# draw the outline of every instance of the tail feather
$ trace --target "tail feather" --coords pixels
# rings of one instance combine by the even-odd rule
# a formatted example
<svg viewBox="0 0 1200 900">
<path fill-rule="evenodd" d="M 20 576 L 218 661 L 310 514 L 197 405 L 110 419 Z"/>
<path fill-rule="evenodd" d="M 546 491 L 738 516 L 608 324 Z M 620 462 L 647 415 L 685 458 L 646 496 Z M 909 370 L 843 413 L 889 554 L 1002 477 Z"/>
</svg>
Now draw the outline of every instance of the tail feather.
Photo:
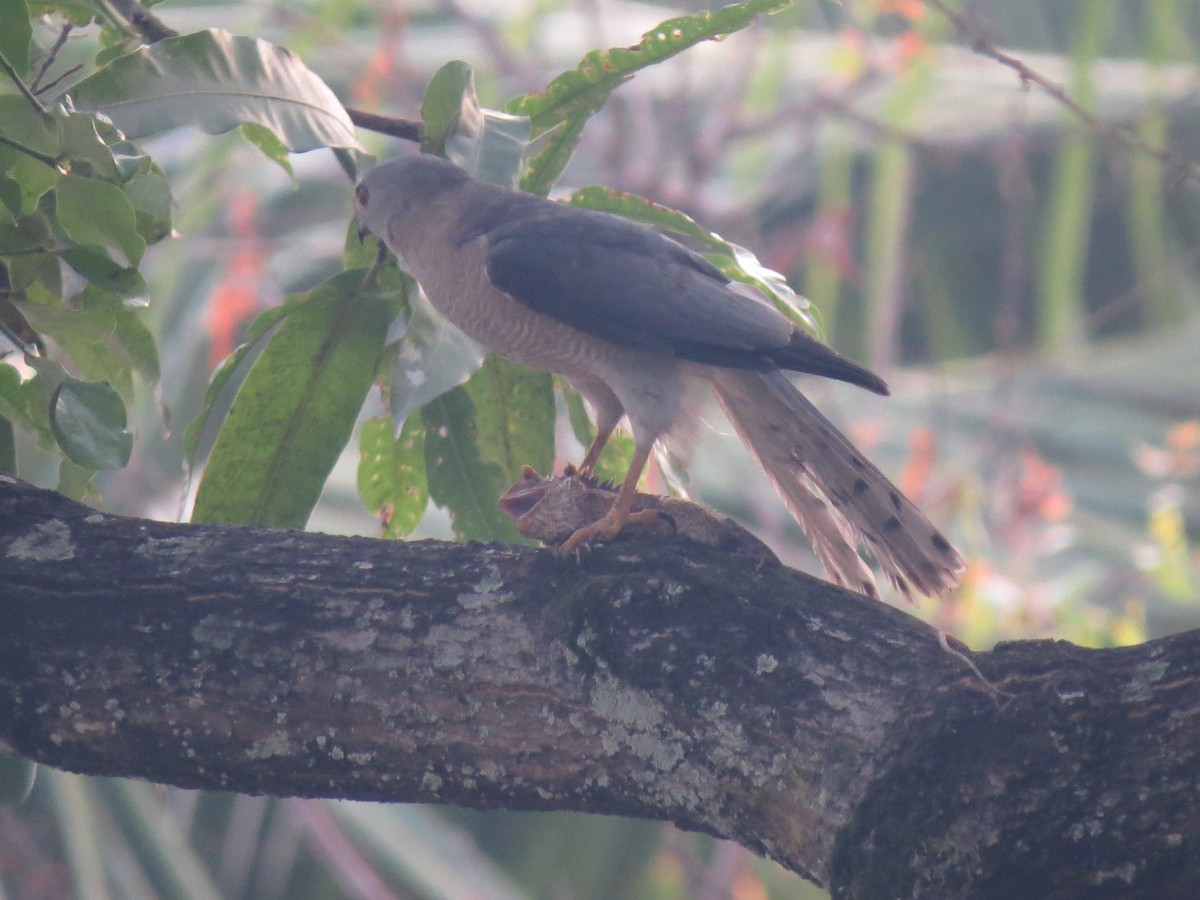
<svg viewBox="0 0 1200 900">
<path fill-rule="evenodd" d="M 910 600 L 913 590 L 933 596 L 954 588 L 964 564 L 962 557 L 918 509 L 776 369 L 769 372 L 723 369 L 712 372 L 711 382 L 719 402 L 742 439 L 758 461 L 813 544 L 819 558 L 835 582 L 871 596 L 879 596 L 872 573 L 858 552 L 859 540 L 865 541 L 890 582 Z"/>
</svg>

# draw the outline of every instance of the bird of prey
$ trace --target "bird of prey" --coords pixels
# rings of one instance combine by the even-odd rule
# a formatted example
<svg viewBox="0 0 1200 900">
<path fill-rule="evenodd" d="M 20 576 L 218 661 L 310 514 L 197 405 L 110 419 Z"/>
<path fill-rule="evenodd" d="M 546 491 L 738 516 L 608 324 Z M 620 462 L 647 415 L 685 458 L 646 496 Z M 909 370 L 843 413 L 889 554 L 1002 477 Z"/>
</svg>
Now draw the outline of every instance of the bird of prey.
<svg viewBox="0 0 1200 900">
<path fill-rule="evenodd" d="M 707 260 L 657 230 L 611 214 L 566 206 L 540 197 L 477 181 L 448 160 L 419 154 L 375 165 L 355 188 L 360 233 L 375 233 L 416 279 L 441 315 L 487 348 L 513 360 L 564 376 L 592 406 L 598 431 L 578 470 L 590 475 L 609 436 L 624 417 L 636 442 L 630 468 L 607 515 L 570 536 L 559 552 L 570 552 L 590 541 L 612 539 L 630 519 L 637 484 L 657 440 L 687 431 L 696 412 L 697 390 L 708 384 L 734 427 L 788 505 L 834 581 L 870 596 L 879 596 L 872 572 L 857 549 L 863 540 L 900 593 L 940 594 L 953 588 L 964 562 L 940 531 L 789 382 L 785 370 L 824 376 L 887 394 L 886 384 L 868 369 L 840 355 L 801 330 L 751 287 L 731 280 Z"/>
</svg>

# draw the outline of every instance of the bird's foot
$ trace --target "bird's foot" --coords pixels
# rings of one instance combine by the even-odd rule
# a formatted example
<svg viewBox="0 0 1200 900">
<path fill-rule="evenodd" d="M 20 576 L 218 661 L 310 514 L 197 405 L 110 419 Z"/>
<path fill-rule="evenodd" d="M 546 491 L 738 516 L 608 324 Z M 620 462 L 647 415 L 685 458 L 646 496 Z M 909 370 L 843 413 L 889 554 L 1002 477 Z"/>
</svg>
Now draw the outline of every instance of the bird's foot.
<svg viewBox="0 0 1200 900">
<path fill-rule="evenodd" d="M 661 520 L 658 512 L 652 508 L 615 515 L 611 512 L 598 520 L 579 528 L 558 547 L 555 552 L 558 557 L 567 557 L 593 542 L 600 541 L 605 542 L 613 540 L 628 525 L 658 525 Z"/>
</svg>

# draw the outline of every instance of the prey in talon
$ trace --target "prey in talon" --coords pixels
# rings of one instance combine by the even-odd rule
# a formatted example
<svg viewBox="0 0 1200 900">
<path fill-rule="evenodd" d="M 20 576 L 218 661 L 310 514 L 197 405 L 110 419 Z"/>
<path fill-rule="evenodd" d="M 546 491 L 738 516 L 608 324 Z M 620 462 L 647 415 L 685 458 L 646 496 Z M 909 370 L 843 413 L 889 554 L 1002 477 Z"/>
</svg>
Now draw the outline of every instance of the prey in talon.
<svg viewBox="0 0 1200 900">
<path fill-rule="evenodd" d="M 582 476 L 570 466 L 560 477 L 542 477 L 526 465 L 521 479 L 500 498 L 499 508 L 512 519 L 519 533 L 556 548 L 559 556 L 569 555 L 575 549 L 567 546 L 569 539 L 587 526 L 608 514 L 618 495 L 614 486 L 598 483 L 595 478 Z M 629 532 L 679 535 L 714 549 L 751 556 L 762 565 L 778 565 L 779 561 L 767 545 L 734 520 L 700 504 L 679 498 L 637 492 L 631 507 L 631 517 L 624 530 Z"/>
</svg>

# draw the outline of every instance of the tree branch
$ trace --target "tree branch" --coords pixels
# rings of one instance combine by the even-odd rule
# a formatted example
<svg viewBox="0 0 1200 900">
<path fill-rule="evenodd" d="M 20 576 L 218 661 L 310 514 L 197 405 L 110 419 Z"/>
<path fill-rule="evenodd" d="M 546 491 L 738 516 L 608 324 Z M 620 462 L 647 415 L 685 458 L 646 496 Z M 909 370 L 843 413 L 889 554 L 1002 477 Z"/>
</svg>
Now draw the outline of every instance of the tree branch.
<svg viewBox="0 0 1200 900">
<path fill-rule="evenodd" d="M 18 753 L 68 770 L 254 793 L 461 804 L 477 808 L 567 809 L 660 819 L 741 842 L 846 897 L 943 896 L 1185 896 L 1199 888 L 1200 631 L 1125 649 L 1088 650 L 1056 642 L 1017 642 L 972 657 L 989 679 L 1014 696 L 1000 705 L 928 627 L 905 614 L 790 570 L 674 540 L 643 538 L 598 548 L 576 563 L 539 550 L 502 545 L 388 542 L 252 528 L 173 525 L 106 515 L 0 474 L 0 740 Z"/>
</svg>

